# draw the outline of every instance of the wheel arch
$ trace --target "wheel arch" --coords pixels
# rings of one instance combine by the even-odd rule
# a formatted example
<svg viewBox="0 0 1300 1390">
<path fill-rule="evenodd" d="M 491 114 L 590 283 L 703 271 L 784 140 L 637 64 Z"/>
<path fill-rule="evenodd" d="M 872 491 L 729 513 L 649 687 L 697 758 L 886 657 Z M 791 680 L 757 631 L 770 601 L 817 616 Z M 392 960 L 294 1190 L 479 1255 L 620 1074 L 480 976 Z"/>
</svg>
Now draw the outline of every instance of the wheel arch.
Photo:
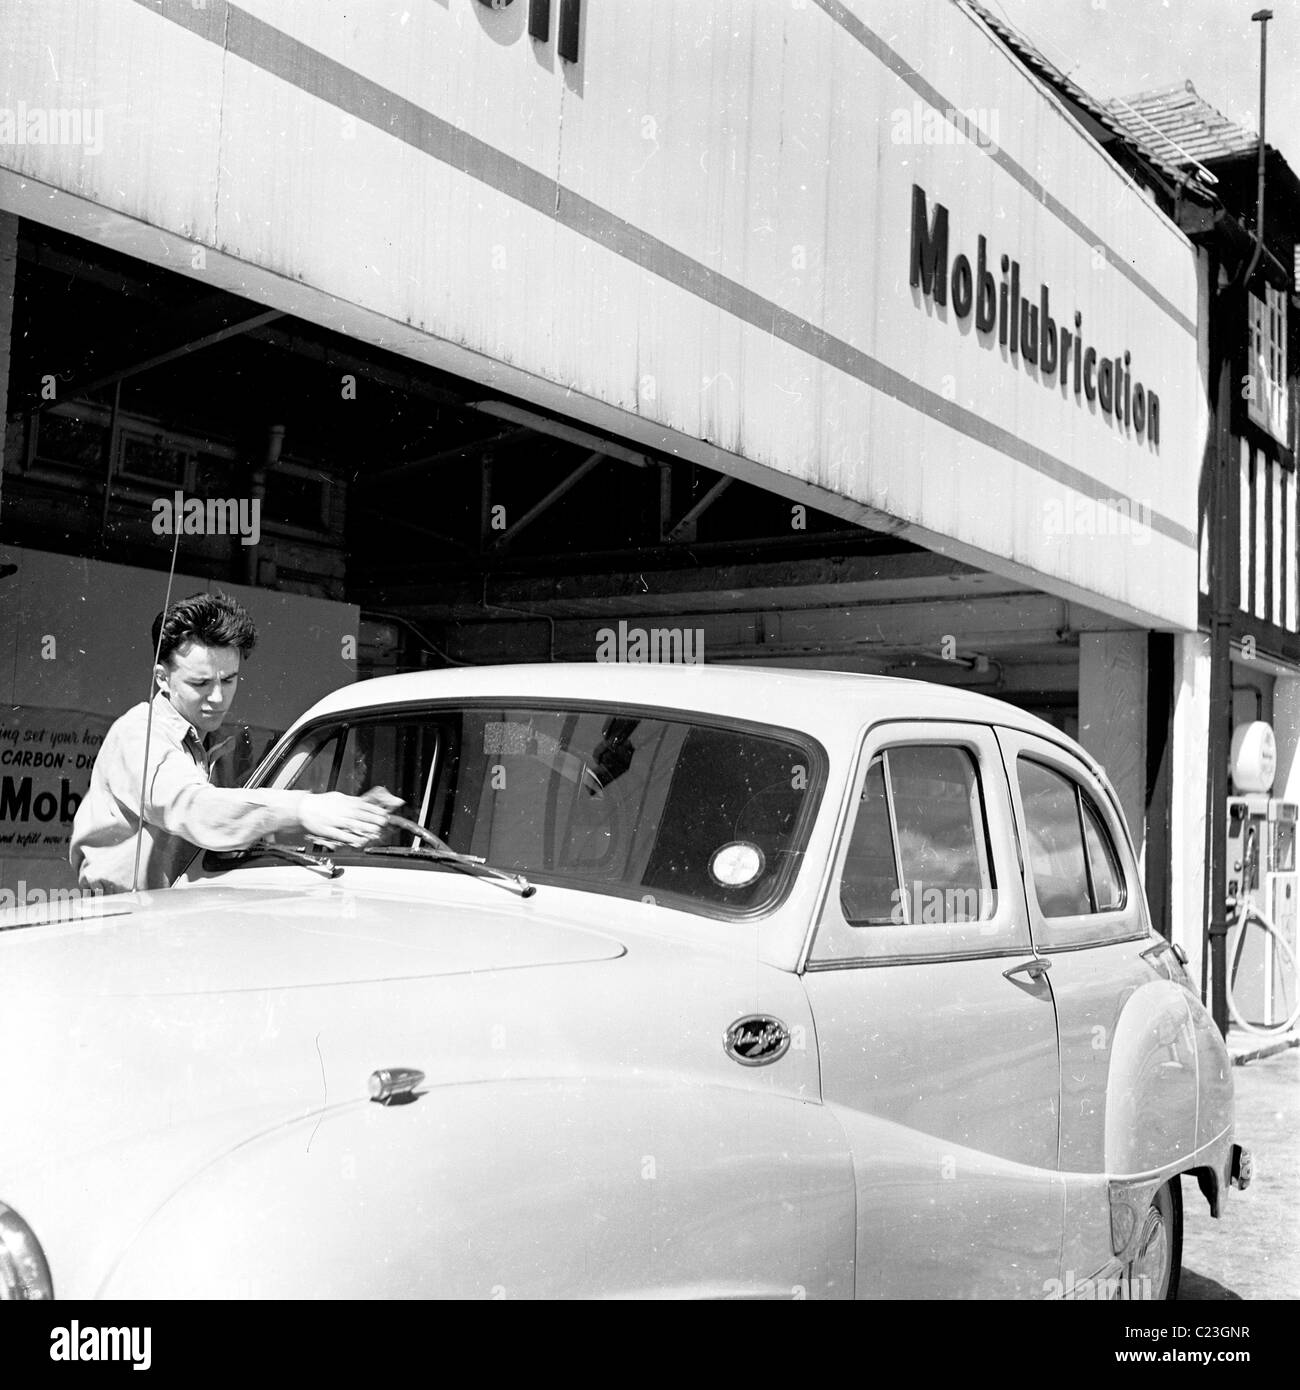
<svg viewBox="0 0 1300 1390">
<path fill-rule="evenodd" d="M 1232 1127 L 1231 1081 L 1226 1050 L 1203 1009 L 1181 985 L 1162 979 L 1148 981 L 1134 990 L 1125 1003 L 1115 1027 L 1107 1078 L 1103 1168 L 1112 1175 L 1189 1171 L 1199 1156 Z"/>
</svg>

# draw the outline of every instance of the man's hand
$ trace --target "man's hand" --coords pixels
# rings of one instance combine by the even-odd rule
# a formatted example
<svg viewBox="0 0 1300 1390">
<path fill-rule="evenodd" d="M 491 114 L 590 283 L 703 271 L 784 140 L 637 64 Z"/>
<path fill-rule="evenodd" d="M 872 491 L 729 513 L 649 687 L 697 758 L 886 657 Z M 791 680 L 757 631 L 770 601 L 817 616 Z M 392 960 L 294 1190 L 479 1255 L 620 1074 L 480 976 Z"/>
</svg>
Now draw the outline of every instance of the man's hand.
<svg viewBox="0 0 1300 1390">
<path fill-rule="evenodd" d="M 337 792 L 304 795 L 299 805 L 298 816 L 302 828 L 315 838 L 362 848 L 379 838 L 387 824 L 387 810 L 373 799 L 350 796 Z"/>
</svg>

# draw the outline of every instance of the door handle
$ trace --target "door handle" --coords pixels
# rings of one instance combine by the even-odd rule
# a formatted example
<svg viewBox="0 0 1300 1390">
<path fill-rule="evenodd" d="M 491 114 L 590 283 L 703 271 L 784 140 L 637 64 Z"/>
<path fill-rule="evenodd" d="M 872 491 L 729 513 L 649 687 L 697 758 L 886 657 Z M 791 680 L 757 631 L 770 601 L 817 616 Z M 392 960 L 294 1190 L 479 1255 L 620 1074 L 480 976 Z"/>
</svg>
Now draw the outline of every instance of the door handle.
<svg viewBox="0 0 1300 1390">
<path fill-rule="evenodd" d="M 1036 981 L 1042 978 L 1051 967 L 1052 963 L 1050 958 L 1036 957 L 1011 967 L 1002 972 L 1005 978 L 1010 979 L 1020 974 L 1025 974 Z"/>
</svg>

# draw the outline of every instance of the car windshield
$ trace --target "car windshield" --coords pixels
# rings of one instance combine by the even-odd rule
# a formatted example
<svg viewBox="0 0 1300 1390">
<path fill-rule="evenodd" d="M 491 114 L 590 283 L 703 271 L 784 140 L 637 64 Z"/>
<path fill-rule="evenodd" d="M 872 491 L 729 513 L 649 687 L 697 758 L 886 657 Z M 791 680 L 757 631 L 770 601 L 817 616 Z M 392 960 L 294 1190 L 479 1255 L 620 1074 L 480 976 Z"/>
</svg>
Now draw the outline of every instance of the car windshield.
<svg viewBox="0 0 1300 1390">
<path fill-rule="evenodd" d="M 339 716 L 307 727 L 256 780 L 262 786 L 358 794 L 380 785 L 405 801 L 401 812 L 460 852 L 537 881 L 681 906 L 708 913 L 750 913 L 768 908 L 784 893 L 804 844 L 821 786 L 825 756 L 814 740 L 792 732 L 606 707 L 557 707 L 540 703 L 534 706 L 426 706 Z M 372 857 L 367 862 L 419 870 L 439 867 L 431 859 Z M 418 844 L 411 832 L 393 826 L 378 843 L 383 847 Z M 359 862 L 362 852 L 339 848 L 332 856 L 341 863 Z M 301 842 L 301 833 L 280 836 L 281 843 Z"/>
</svg>

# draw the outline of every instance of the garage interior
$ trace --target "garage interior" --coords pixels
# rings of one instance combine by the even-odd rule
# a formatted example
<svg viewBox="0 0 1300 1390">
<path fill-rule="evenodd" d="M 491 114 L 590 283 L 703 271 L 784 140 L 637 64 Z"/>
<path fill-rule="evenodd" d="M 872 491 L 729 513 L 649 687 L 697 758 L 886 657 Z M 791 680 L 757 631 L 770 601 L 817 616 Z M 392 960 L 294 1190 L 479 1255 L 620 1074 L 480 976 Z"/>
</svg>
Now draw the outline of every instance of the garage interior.
<svg viewBox="0 0 1300 1390">
<path fill-rule="evenodd" d="M 1116 620 L 881 532 L 854 526 L 717 471 L 607 437 L 457 378 L 87 241 L 25 220 L 19 226 L 0 541 L 165 572 L 172 538 L 153 533 L 152 501 L 173 495 L 262 498 L 260 543 L 248 547 L 232 536 L 182 536 L 182 569 L 208 577 L 353 602 L 363 610 L 359 675 L 464 664 L 596 659 L 598 629 L 626 623 L 696 630 L 708 662 L 756 662 L 914 677 L 977 689 L 1037 712 L 1071 734 L 1077 733 L 1080 634 L 1117 631 Z"/>
</svg>

